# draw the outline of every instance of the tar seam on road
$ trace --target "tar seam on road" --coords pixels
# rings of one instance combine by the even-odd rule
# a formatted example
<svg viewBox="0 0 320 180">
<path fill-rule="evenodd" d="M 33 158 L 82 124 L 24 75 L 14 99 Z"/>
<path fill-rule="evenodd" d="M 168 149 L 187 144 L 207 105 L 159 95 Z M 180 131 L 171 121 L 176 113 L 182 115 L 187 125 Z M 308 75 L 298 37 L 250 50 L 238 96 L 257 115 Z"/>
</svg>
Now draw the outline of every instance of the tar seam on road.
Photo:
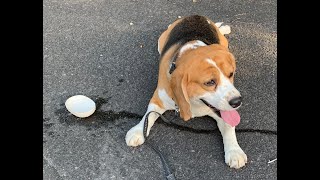
<svg viewBox="0 0 320 180">
<path fill-rule="evenodd" d="M 96 104 L 96 108 L 97 110 L 92 117 L 87 118 L 87 120 L 81 125 L 86 125 L 91 126 L 92 124 L 93 119 L 98 119 L 97 124 L 93 125 L 95 126 L 99 126 L 102 122 L 102 124 L 121 118 L 136 119 L 141 119 L 143 116 L 136 113 L 129 112 L 125 111 L 115 112 L 111 110 L 107 111 L 100 110 L 100 109 L 102 105 L 107 103 L 110 98 L 104 99 L 100 97 L 95 96 L 91 98 L 93 98 Z M 178 124 L 171 122 L 170 123 L 163 121 L 160 117 L 156 122 L 164 125 L 168 127 L 171 127 L 178 130 L 191 132 L 201 134 L 206 134 L 217 133 L 219 132 L 218 128 L 210 130 L 202 129 L 195 129 L 190 127 L 178 125 Z M 70 116 L 68 116 L 69 112 L 65 108 L 63 103 L 61 103 L 60 106 L 63 106 L 54 113 L 59 116 L 60 122 L 69 124 L 69 125 L 77 123 L 81 124 L 81 122 L 79 121 L 74 121 L 74 117 L 70 119 Z M 272 135 L 277 135 L 277 131 L 268 130 L 252 129 L 236 129 L 234 130 L 238 133 L 256 133 Z M 45 127 L 46 125 L 46 129 L 50 128 L 51 124 L 45 123 L 44 124 Z M 44 118 L 44 122 L 48 120 L 48 118 Z"/>
<path fill-rule="evenodd" d="M 176 129 L 184 131 L 187 131 L 200 134 L 209 134 L 219 132 L 218 129 L 209 130 L 197 129 L 192 128 L 184 126 L 181 126 L 174 123 L 168 124 L 170 123 L 165 122 L 161 119 L 159 118 L 160 121 L 155 121 L 165 125 L 173 128 Z M 277 131 L 268 130 L 252 129 L 236 129 L 235 131 L 239 133 L 247 132 L 248 133 L 256 132 L 257 133 L 266 134 L 277 135 Z"/>
</svg>

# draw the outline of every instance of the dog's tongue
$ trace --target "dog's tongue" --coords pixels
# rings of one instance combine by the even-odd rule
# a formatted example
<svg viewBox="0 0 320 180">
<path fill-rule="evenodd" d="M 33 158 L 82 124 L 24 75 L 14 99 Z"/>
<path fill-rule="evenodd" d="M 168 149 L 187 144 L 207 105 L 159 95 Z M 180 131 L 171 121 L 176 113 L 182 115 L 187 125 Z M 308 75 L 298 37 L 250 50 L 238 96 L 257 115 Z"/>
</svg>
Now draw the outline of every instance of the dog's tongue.
<svg viewBox="0 0 320 180">
<path fill-rule="evenodd" d="M 229 124 L 233 127 L 239 124 L 240 122 L 240 117 L 239 113 L 235 110 L 230 110 L 232 111 L 220 111 L 221 116 L 224 121 Z"/>
</svg>

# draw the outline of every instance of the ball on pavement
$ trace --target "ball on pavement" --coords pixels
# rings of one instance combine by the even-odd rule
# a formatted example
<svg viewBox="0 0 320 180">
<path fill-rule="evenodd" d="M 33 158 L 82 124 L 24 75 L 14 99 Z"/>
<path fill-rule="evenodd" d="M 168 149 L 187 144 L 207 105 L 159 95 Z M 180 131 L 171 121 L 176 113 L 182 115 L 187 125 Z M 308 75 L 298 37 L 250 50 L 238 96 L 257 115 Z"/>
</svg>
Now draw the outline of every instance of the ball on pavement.
<svg viewBox="0 0 320 180">
<path fill-rule="evenodd" d="M 94 101 L 87 97 L 83 95 L 76 95 L 71 97 L 66 100 L 65 105 L 68 111 L 74 115 L 78 117 L 83 118 L 87 117 L 91 115 L 95 112 L 96 108 L 96 105 Z"/>
</svg>

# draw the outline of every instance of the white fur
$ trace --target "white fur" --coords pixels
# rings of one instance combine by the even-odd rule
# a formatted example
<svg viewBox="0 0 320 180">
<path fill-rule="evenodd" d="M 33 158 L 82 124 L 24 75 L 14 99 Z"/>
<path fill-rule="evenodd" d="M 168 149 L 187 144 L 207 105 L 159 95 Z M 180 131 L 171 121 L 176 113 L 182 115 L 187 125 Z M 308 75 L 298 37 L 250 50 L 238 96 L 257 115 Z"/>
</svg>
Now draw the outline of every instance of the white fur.
<svg viewBox="0 0 320 180">
<path fill-rule="evenodd" d="M 205 59 L 208 63 L 216 67 L 216 69 L 217 67 L 220 72 L 220 70 L 217 66 L 215 62 L 211 59 L 207 58 L 208 59 Z"/>
<path fill-rule="evenodd" d="M 195 49 L 201 46 L 205 46 L 207 45 L 203 42 L 199 40 L 195 40 L 197 41 L 194 41 L 187 43 L 181 47 L 180 52 L 179 50 L 179 54 L 182 54 L 186 51 L 191 49 Z"/>
<path fill-rule="evenodd" d="M 176 109 L 175 108 L 175 103 L 169 96 L 165 90 L 166 89 L 159 89 L 158 91 L 158 95 L 161 100 L 163 104 L 165 109 L 168 110 Z"/>
</svg>

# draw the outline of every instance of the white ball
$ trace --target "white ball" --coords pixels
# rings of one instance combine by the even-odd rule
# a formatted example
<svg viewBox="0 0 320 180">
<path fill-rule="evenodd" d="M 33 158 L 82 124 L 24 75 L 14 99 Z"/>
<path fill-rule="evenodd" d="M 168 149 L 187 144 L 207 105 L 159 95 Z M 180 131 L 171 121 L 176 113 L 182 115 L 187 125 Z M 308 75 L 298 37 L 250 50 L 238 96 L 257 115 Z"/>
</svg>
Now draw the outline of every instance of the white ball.
<svg viewBox="0 0 320 180">
<path fill-rule="evenodd" d="M 96 105 L 94 101 L 87 97 L 83 95 L 76 95 L 71 97 L 66 100 L 65 105 L 68 111 L 74 115 L 78 117 L 83 118 L 87 117 L 91 115 L 95 112 L 96 108 Z"/>
</svg>

